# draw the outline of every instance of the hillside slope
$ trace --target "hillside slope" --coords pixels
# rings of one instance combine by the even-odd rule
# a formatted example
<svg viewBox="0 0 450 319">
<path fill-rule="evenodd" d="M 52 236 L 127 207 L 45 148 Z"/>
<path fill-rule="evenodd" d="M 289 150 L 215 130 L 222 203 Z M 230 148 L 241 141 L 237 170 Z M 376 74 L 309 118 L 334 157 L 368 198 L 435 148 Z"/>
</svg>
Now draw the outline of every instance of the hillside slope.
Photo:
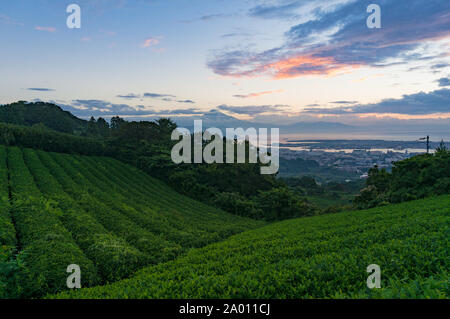
<svg viewBox="0 0 450 319">
<path fill-rule="evenodd" d="M 78 135 L 86 130 L 89 122 L 78 118 L 69 112 L 54 104 L 42 102 L 30 103 L 22 101 L 17 102 L 5 105 L 0 105 L 0 122 L 19 125 L 30 126 L 42 124 L 51 129 L 60 132 L 74 134 Z"/>
<path fill-rule="evenodd" d="M 188 255 L 173 261 L 144 269 L 135 277 L 110 285 L 61 294 L 58 298 L 291 298 L 408 297 L 449 297 L 448 283 L 449 253 L 450 195 L 361 211 L 289 220 L 239 234 L 219 243 L 191 251 Z M 366 287 L 367 267 L 372 264 L 378 264 L 381 268 L 382 289 L 370 290 Z"/>
<path fill-rule="evenodd" d="M 0 296 L 15 297 L 37 297 L 50 293 L 56 293 L 66 288 L 67 266 L 75 263 L 81 266 L 83 287 L 111 282 L 129 276 L 142 267 L 172 259 L 192 248 L 201 247 L 228 237 L 236 233 L 263 225 L 264 223 L 232 215 L 202 204 L 175 192 L 163 183 L 132 167 L 110 158 L 80 156 L 0 146 L 0 170 L 2 177 L 0 192 L 0 229 L 3 233 L 0 237 L 0 253 Z M 14 269 L 2 278 L 5 263 Z M 10 259 L 15 247 L 17 258 Z"/>
</svg>

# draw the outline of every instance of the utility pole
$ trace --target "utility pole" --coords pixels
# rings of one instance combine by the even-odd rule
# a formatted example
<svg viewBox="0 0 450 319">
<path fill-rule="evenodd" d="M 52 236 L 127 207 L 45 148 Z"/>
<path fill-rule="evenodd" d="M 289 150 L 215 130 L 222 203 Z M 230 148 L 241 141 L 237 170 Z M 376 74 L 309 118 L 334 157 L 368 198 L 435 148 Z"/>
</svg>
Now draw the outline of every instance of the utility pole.
<svg viewBox="0 0 450 319">
<path fill-rule="evenodd" d="M 418 140 L 421 141 L 426 140 L 427 142 L 427 154 L 429 154 L 430 146 L 430 138 L 428 134 L 427 137 L 421 138 Z"/>
</svg>

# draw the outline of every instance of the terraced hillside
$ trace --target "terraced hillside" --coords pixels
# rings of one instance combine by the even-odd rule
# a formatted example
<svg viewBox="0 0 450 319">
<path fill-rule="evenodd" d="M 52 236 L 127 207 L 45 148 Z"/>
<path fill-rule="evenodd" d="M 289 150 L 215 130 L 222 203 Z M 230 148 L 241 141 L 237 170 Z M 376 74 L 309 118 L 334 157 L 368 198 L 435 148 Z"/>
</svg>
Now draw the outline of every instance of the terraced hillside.
<svg viewBox="0 0 450 319">
<path fill-rule="evenodd" d="M 224 241 L 191 251 L 184 257 L 140 271 L 135 277 L 109 285 L 60 294 L 58 298 L 276 298 L 345 298 L 360 297 L 413 298 L 423 297 L 446 298 L 450 296 L 448 271 L 450 266 L 449 249 L 450 195 L 367 210 L 290 220 L 270 225 L 236 235 Z M 368 274 L 365 269 L 372 264 L 378 264 L 381 268 L 381 289 L 369 290 L 366 286 Z"/>
<path fill-rule="evenodd" d="M 129 276 L 142 267 L 170 260 L 193 248 L 201 247 L 218 241 L 240 232 L 263 225 L 263 223 L 229 214 L 192 200 L 173 191 L 163 183 L 130 166 L 109 158 L 91 157 L 52 153 L 14 147 L 0 147 L 0 297 L 39 297 L 49 293 L 56 293 L 65 289 L 67 276 L 66 269 L 69 264 L 77 264 L 81 267 L 83 287 L 109 283 Z"/>
</svg>

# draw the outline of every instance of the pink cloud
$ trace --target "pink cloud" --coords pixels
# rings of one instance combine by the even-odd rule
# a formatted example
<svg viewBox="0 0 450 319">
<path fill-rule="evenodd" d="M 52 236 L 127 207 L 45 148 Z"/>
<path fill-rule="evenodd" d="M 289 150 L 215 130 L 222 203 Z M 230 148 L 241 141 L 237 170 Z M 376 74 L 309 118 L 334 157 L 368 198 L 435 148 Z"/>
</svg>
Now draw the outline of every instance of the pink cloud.
<svg viewBox="0 0 450 319">
<path fill-rule="evenodd" d="M 234 97 L 239 98 L 244 98 L 242 99 L 250 98 L 254 98 L 262 96 L 271 94 L 284 92 L 284 90 L 277 90 L 273 91 L 267 91 L 255 93 L 252 93 L 244 95 L 234 95 Z"/>
<path fill-rule="evenodd" d="M 37 26 L 36 25 L 35 30 L 42 31 L 50 32 L 52 33 L 56 31 L 56 28 L 52 27 L 47 27 Z"/>
<path fill-rule="evenodd" d="M 158 45 L 160 42 L 161 41 L 157 38 L 151 37 L 149 38 L 147 38 L 141 46 L 145 48 L 146 48 Z"/>
</svg>

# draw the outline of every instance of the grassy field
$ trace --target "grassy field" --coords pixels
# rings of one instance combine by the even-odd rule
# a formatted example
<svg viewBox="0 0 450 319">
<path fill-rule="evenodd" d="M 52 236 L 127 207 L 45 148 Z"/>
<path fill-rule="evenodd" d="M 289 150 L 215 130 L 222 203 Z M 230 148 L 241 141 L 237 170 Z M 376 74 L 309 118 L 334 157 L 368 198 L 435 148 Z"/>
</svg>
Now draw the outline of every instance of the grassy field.
<svg viewBox="0 0 450 319">
<path fill-rule="evenodd" d="M 191 251 L 185 256 L 169 262 L 146 268 L 133 277 L 110 285 L 59 294 L 56 298 L 355 298 L 449 298 L 448 270 L 450 265 L 449 250 L 450 196 L 447 195 L 423 200 L 359 211 L 284 221 L 239 234 L 221 242 Z M 366 270 L 369 264 L 378 264 L 381 268 L 381 289 L 369 290 L 366 285 L 368 274 Z"/>
<path fill-rule="evenodd" d="M 232 215 L 190 199 L 175 192 L 163 183 L 130 166 L 109 158 L 91 157 L 52 153 L 14 147 L 0 146 L 0 170 L 1 176 L 0 199 L 0 297 L 40 297 L 49 293 L 56 293 L 66 289 L 67 265 L 78 264 L 82 270 L 82 286 L 90 286 L 110 283 L 127 277 L 143 267 L 174 259 L 190 250 L 222 240 L 234 234 L 264 225 L 264 223 Z"/>
</svg>

